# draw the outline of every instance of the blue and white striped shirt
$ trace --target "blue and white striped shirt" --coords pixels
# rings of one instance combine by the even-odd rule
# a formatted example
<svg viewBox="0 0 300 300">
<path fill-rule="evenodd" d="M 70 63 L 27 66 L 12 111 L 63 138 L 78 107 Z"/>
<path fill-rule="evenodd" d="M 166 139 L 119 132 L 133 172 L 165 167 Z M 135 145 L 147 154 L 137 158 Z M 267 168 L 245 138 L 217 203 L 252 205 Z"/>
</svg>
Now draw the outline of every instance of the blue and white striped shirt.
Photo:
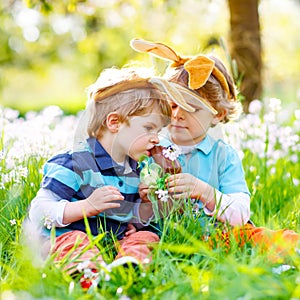
<svg viewBox="0 0 300 300">
<path fill-rule="evenodd" d="M 118 239 L 122 239 L 128 224 L 132 219 L 139 203 L 138 185 L 139 183 L 139 173 L 137 170 L 137 163 L 128 157 L 132 172 L 124 174 L 125 168 L 117 164 L 95 138 L 89 138 L 85 144 L 79 149 L 58 154 L 49 160 L 44 167 L 44 175 L 41 187 L 50 190 L 63 199 L 70 201 L 77 201 L 88 198 L 95 189 L 105 185 L 116 186 L 124 197 L 124 200 L 119 202 L 121 204 L 120 208 L 110 209 L 96 216 L 88 218 L 89 225 L 93 236 L 104 231 L 114 233 Z M 69 230 L 77 230 L 86 231 L 84 220 L 80 220 L 70 224 L 63 228 L 56 228 L 57 236 Z"/>
</svg>

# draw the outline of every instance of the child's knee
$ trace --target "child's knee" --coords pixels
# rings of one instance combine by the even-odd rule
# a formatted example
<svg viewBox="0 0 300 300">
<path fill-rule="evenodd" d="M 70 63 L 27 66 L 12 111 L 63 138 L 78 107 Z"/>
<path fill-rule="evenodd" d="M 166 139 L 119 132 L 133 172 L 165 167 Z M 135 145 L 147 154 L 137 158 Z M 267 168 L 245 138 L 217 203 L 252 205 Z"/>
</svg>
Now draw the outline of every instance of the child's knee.
<svg viewBox="0 0 300 300">
<path fill-rule="evenodd" d="M 159 242 L 159 238 L 158 235 L 152 232 L 148 231 L 140 231 L 133 233 L 130 237 L 130 239 L 134 240 L 136 242 L 143 243 L 143 244 Z"/>
<path fill-rule="evenodd" d="M 152 232 L 148 231 L 139 231 L 141 232 L 137 232 L 138 236 L 141 236 L 142 239 L 145 239 L 149 242 L 159 242 L 159 238 L 158 235 Z"/>
</svg>

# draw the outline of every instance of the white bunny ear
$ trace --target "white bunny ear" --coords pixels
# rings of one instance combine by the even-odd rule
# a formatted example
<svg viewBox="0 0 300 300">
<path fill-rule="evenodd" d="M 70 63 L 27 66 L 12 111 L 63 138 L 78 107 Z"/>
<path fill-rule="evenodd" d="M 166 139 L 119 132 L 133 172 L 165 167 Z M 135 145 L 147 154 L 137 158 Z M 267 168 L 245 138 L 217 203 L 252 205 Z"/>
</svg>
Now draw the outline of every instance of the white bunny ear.
<svg viewBox="0 0 300 300">
<path fill-rule="evenodd" d="M 157 77 L 153 77 L 149 79 L 149 82 L 155 85 L 162 92 L 167 94 L 171 101 L 175 102 L 179 106 L 185 110 L 189 112 L 195 112 L 196 108 L 190 105 L 190 104 L 194 105 L 198 108 L 200 106 L 205 109 L 211 113 L 215 116 L 218 114 L 218 111 L 213 108 L 210 103 L 199 95 L 188 89 L 174 82 L 170 82 L 163 78 Z"/>
<path fill-rule="evenodd" d="M 176 88 L 170 83 L 165 79 L 156 77 L 149 78 L 149 82 L 153 84 L 161 91 L 167 94 L 172 101 L 185 110 L 190 112 L 194 112 L 196 108 L 194 108 L 188 104 L 182 95 L 177 88 Z"/>
<path fill-rule="evenodd" d="M 177 62 L 181 60 L 181 57 L 174 52 L 171 48 L 165 45 L 166 44 L 152 42 L 140 39 L 132 39 L 130 42 L 130 46 L 135 50 L 139 52 L 144 52 L 149 53 L 157 57 L 174 62 Z"/>
</svg>

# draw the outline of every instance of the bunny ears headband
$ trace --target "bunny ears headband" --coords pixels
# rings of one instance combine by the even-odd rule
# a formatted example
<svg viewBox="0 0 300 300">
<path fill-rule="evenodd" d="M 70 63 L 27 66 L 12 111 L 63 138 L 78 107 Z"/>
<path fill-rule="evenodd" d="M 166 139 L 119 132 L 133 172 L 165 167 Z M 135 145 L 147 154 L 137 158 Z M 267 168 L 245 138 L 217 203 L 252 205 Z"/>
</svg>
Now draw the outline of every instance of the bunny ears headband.
<svg viewBox="0 0 300 300">
<path fill-rule="evenodd" d="M 192 57 L 182 58 L 169 47 L 161 43 L 156 43 L 150 42 L 140 39 L 134 39 L 129 43 L 133 49 L 139 52 L 146 52 L 158 57 L 172 62 L 171 67 L 177 67 L 182 65 L 189 75 L 188 89 L 178 84 L 159 77 L 145 78 L 136 78 L 129 81 L 120 82 L 116 84 L 98 89 L 92 92 L 95 103 L 98 102 L 108 97 L 130 89 L 149 88 L 156 88 L 169 96 L 177 105 L 190 112 L 194 112 L 195 108 L 187 103 L 189 103 L 202 106 L 214 115 L 219 113 L 212 107 L 210 103 L 191 90 L 195 90 L 205 85 L 211 73 L 216 78 L 229 97 L 232 98 L 228 84 L 226 79 L 222 72 L 215 67 L 215 62 L 203 54 Z"/>
<path fill-rule="evenodd" d="M 199 55 L 192 57 L 184 58 L 180 57 L 177 53 L 165 44 L 151 42 L 140 39 L 133 39 L 130 43 L 131 47 L 135 50 L 139 52 L 144 52 L 149 53 L 157 57 L 167 60 L 172 61 L 171 67 L 175 67 L 183 65 L 185 69 L 189 75 L 189 88 L 194 90 L 198 89 L 204 85 L 207 81 L 210 75 L 213 74 L 215 78 L 219 81 L 222 87 L 226 92 L 228 94 L 230 94 L 230 90 L 226 79 L 222 72 L 215 67 L 215 62 L 206 56 L 204 55 Z"/>
<path fill-rule="evenodd" d="M 171 67 L 177 67 L 183 65 L 184 69 L 188 72 L 189 78 L 188 87 L 193 90 L 199 89 L 206 83 L 208 79 L 211 74 L 216 78 L 222 87 L 229 97 L 230 100 L 232 97 L 230 89 L 226 79 L 222 72 L 215 66 L 215 62 L 211 59 L 204 55 L 199 55 L 192 57 L 187 57 L 183 58 L 178 55 L 175 51 L 166 45 L 162 43 L 158 43 L 146 41 L 141 39 L 131 39 L 130 45 L 133 49 L 139 52 L 144 52 L 149 53 L 159 58 L 170 61 L 172 62 Z"/>
</svg>

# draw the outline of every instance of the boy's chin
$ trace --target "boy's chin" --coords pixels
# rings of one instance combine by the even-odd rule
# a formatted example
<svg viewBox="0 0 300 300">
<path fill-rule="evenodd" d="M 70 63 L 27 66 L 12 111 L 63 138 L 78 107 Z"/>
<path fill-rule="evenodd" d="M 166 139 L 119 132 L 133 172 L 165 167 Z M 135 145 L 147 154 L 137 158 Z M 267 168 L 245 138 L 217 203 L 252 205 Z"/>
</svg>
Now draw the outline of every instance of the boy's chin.
<svg viewBox="0 0 300 300">
<path fill-rule="evenodd" d="M 175 132 L 176 133 L 173 133 L 171 132 L 172 141 L 176 144 L 180 144 L 185 142 L 187 137 L 186 136 L 186 135 L 179 134 Z"/>
</svg>

